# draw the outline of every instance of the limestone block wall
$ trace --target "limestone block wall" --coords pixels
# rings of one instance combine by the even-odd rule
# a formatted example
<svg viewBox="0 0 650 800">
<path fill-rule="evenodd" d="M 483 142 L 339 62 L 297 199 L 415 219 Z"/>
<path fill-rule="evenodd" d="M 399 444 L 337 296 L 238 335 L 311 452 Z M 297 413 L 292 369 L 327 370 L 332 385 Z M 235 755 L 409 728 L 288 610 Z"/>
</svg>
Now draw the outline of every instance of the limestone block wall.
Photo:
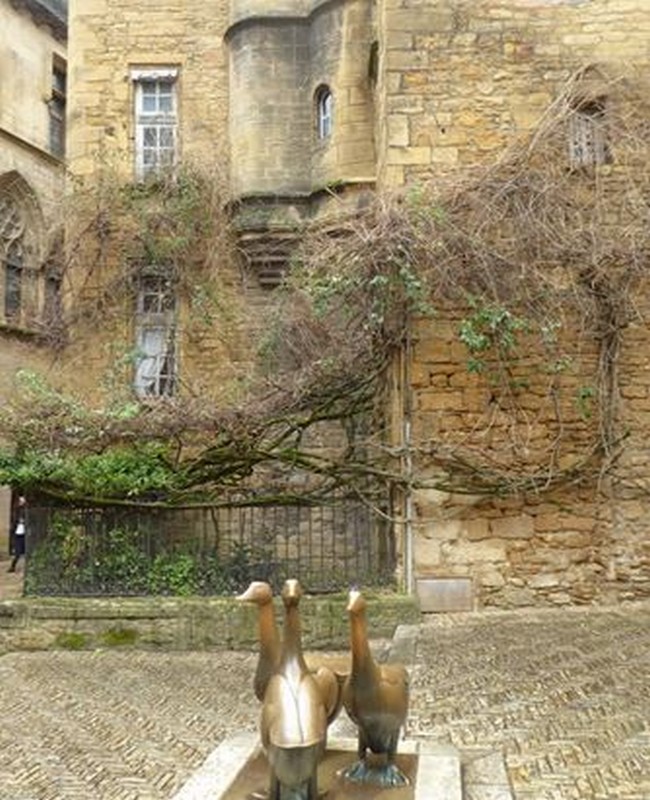
<svg viewBox="0 0 650 800">
<path fill-rule="evenodd" d="M 71 172 L 76 176 L 93 176 L 99 164 L 121 171 L 126 178 L 133 177 L 134 142 L 133 85 L 129 77 L 130 67 L 170 66 L 178 68 L 180 156 L 183 161 L 195 159 L 204 165 L 226 170 L 228 156 L 227 131 L 228 82 L 226 56 L 222 40 L 229 12 L 226 0 L 170 0 L 164 3 L 133 3 L 128 0 L 72 0 L 69 4 L 69 68 L 70 76 L 68 154 Z"/>
<path fill-rule="evenodd" d="M 378 6 L 379 58 L 376 129 L 379 187 L 403 191 L 419 182 L 463 179 L 475 166 L 493 163 L 507 146 L 523 140 L 544 117 L 567 84 L 581 70 L 595 66 L 622 76 L 647 76 L 650 63 L 650 18 L 646 6 L 632 0 L 433 0 L 424 4 L 404 0 L 382 0 Z M 650 565 L 647 526 L 643 511 L 647 496 L 647 363 L 647 301 L 642 293 L 634 301 L 638 316 L 625 330 L 619 366 L 621 385 L 620 423 L 630 434 L 615 473 L 593 486 L 548 493 L 539 498 L 497 502 L 478 497 L 423 490 L 413 493 L 414 577 L 465 578 L 471 581 L 474 606 L 599 602 L 644 597 L 650 593 Z M 418 325 L 405 403 L 396 413 L 411 412 L 413 437 L 440 441 L 476 431 L 486 407 L 486 395 L 465 367 L 466 354 L 457 339 L 457 319 L 452 315 Z M 531 391 L 525 410 L 537 420 L 527 445 L 544 448 L 547 435 L 539 392 Z M 586 359 L 576 380 L 589 384 L 594 380 Z M 503 430 L 496 425 L 489 435 L 497 446 Z M 586 435 L 575 418 L 572 436 Z M 426 465 L 419 463 L 417 477 L 429 477 Z"/>
<path fill-rule="evenodd" d="M 647 514 L 650 413 L 649 336 L 645 319 L 650 307 L 641 295 L 636 300 L 641 316 L 625 330 L 620 363 L 621 387 L 620 425 L 629 435 L 615 468 L 599 480 L 510 499 L 422 488 L 413 493 L 414 578 L 469 578 L 475 607 L 613 602 L 650 597 L 650 551 Z M 415 452 L 429 446 L 477 445 L 498 463 L 511 438 L 501 419 L 490 411 L 490 387 L 483 377 L 466 371 L 467 353 L 457 337 L 459 319 L 448 313 L 438 322 L 422 322 L 417 329 L 409 380 L 413 420 L 411 443 Z M 512 449 L 512 458 L 521 458 L 524 451 L 545 450 L 556 430 L 548 399 L 531 382 L 520 399 L 526 414 L 525 437 Z M 563 432 L 571 449 L 587 441 L 592 420 L 580 418 L 573 405 L 577 387 L 594 383 L 592 354 L 585 352 L 564 385 Z M 436 474 L 427 458 L 415 456 L 415 480 L 428 480 Z M 528 355 L 543 373 L 544 354 L 532 351 Z"/>
<path fill-rule="evenodd" d="M 41 151 L 49 152 L 49 115 L 48 102 L 51 96 L 53 56 L 58 56 L 65 62 L 66 50 L 65 42 L 56 36 L 53 30 L 45 25 L 37 25 L 28 10 L 19 11 L 12 3 L 3 3 L 0 9 L 0 71 L 5 78 L 0 85 L 0 129 L 19 138 L 27 145 L 31 145 Z"/>
<path fill-rule="evenodd" d="M 537 123 L 571 75 L 580 68 L 595 63 L 647 65 L 650 60 L 650 21 L 645 4 L 630 0 L 434 0 L 422 5 L 405 0 L 383 0 L 380 4 L 381 28 L 381 103 L 385 110 L 378 122 L 380 177 L 383 186 L 399 186 L 492 159 L 499 150 Z"/>
<path fill-rule="evenodd" d="M 368 69 L 373 35 L 371 5 L 365 0 L 348 0 L 348 2 L 319 2 L 308 8 L 296 3 L 291 10 L 254 2 L 234 4 L 232 12 L 233 22 L 226 36 L 230 57 L 230 138 L 232 150 L 232 188 L 235 196 L 307 194 L 337 182 L 373 181 L 375 174 L 372 87 Z M 334 98 L 334 122 L 332 135 L 319 141 L 316 129 L 315 93 L 320 86 L 328 86 Z"/>
<path fill-rule="evenodd" d="M 308 75 L 310 70 L 309 29 L 306 20 L 291 18 L 286 19 L 262 18 L 240 23 L 229 31 L 231 101 L 230 106 L 230 137 L 232 144 L 232 187 L 234 195 L 308 193 L 310 188 L 310 144 L 312 125 Z"/>
<path fill-rule="evenodd" d="M 30 318 L 36 316 L 42 300 L 41 287 L 38 277 L 49 247 L 52 233 L 61 222 L 60 210 L 64 176 L 62 161 L 49 151 L 49 115 L 48 102 L 51 96 L 53 59 L 65 62 L 66 45 L 59 32 L 45 25 L 38 25 L 30 14 L 10 3 L 0 5 L 0 83 L 0 193 L 11 200 L 22 216 L 25 226 L 24 238 L 26 265 L 30 270 L 24 298 L 30 302 Z M 17 370 L 28 368 L 48 370 L 50 366 L 46 353 L 34 343 L 32 331 L 5 325 L 3 313 L 0 328 L 0 402 L 6 401 L 16 390 L 14 380 Z"/>
<path fill-rule="evenodd" d="M 179 161 L 197 167 L 221 186 L 224 204 L 228 198 L 228 64 L 223 37 L 228 23 L 229 7 L 226 1 L 173 0 L 163 3 L 133 3 L 128 0 L 71 0 L 69 12 L 69 145 L 70 191 L 83 199 L 84 185 L 91 188 L 100 174 L 109 175 L 108 190 L 134 179 L 134 86 L 130 75 L 132 68 L 171 67 L 177 69 Z M 215 252 L 213 262 L 196 281 L 194 298 L 184 297 L 179 303 L 177 342 L 178 367 L 185 390 L 213 393 L 229 390 L 229 382 L 240 374 L 239 364 L 249 357 L 241 303 L 233 301 L 241 287 L 237 270 L 232 269 L 227 253 Z M 129 355 L 134 349 L 133 319 L 134 299 L 125 297 L 106 314 L 79 320 L 59 367 L 60 381 L 90 397 L 99 398 L 112 386 L 128 384 L 132 379 Z M 109 283 L 123 266 L 120 252 L 97 254 L 97 248 L 88 237 L 88 263 L 93 263 L 93 282 L 89 289 L 100 295 L 102 284 Z M 88 276 L 82 271 L 71 279 L 75 290 Z M 68 226 L 68 243 L 74 246 L 81 238 Z M 208 299 L 202 304 L 192 300 L 203 297 Z M 219 279 L 211 282 L 210 269 Z"/>
<path fill-rule="evenodd" d="M 336 181 L 365 182 L 374 181 L 376 170 L 373 123 L 374 111 L 374 83 L 370 73 L 372 44 L 375 36 L 372 5 L 366 0 L 353 0 L 344 4 L 331 3 L 322 5 L 313 15 L 310 37 L 312 71 L 310 88 L 312 107 L 314 94 L 320 85 L 328 85 L 332 91 L 334 103 L 333 110 L 334 123 L 331 140 L 320 141 L 314 135 L 315 122 L 312 109 L 312 189 L 320 188 Z"/>
<path fill-rule="evenodd" d="M 31 232 L 32 257 L 37 262 L 44 258 L 50 230 L 62 221 L 58 213 L 63 186 L 63 165 L 60 158 L 50 152 L 49 137 L 49 103 L 52 93 L 52 71 L 54 58 L 65 64 L 66 44 L 49 26 L 36 24 L 34 18 L 25 10 L 19 10 L 8 2 L 0 6 L 0 72 L 5 78 L 0 83 L 0 183 L 3 193 L 10 195 L 28 215 Z"/>
<path fill-rule="evenodd" d="M 57 648 L 75 649 L 117 646 L 187 650 L 214 649 L 256 649 L 258 639 L 256 609 L 228 598 L 191 598 L 137 597 L 131 598 L 31 598 L 0 602 L 0 652 Z M 349 621 L 345 610 L 347 599 L 339 595 L 305 597 L 302 602 L 303 640 L 306 648 L 329 648 L 346 649 L 349 645 Z M 408 596 L 368 594 L 370 635 L 375 638 L 391 638 L 399 624 L 416 624 L 420 618 L 416 603 Z M 281 603 L 277 601 L 276 613 L 281 624 Z"/>
</svg>

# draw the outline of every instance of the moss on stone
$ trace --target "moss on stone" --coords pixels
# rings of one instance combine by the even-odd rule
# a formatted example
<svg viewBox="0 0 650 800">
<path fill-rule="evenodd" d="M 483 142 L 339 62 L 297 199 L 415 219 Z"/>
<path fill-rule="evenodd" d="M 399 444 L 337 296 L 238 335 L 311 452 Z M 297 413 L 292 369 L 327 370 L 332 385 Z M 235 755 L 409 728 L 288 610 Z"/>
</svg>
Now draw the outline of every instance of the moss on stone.
<svg viewBox="0 0 650 800">
<path fill-rule="evenodd" d="M 86 634 L 73 631 L 63 631 L 57 635 L 54 642 L 54 646 L 58 648 L 72 650 L 78 650 L 86 648 L 90 641 L 90 637 Z"/>
<path fill-rule="evenodd" d="M 111 628 L 102 633 L 100 638 L 103 645 L 110 647 L 114 647 L 134 645 L 139 638 L 139 634 L 137 630 L 130 628 L 120 628 Z"/>
</svg>

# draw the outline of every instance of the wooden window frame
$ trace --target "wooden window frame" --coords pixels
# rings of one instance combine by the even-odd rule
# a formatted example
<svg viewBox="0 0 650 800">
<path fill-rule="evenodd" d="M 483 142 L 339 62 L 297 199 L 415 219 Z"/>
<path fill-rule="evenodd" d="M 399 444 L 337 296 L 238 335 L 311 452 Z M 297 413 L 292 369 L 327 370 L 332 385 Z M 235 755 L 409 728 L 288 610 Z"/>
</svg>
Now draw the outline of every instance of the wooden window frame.
<svg viewBox="0 0 650 800">
<path fill-rule="evenodd" d="M 134 87 L 135 167 L 136 179 L 141 181 L 158 177 L 167 170 L 172 170 L 178 164 L 178 70 L 173 68 L 132 69 L 131 76 Z M 145 108 L 146 100 L 151 98 L 155 101 L 152 108 Z M 169 98 L 169 107 L 165 109 L 162 98 Z"/>
<path fill-rule="evenodd" d="M 174 395 L 177 387 L 177 333 L 175 288 L 172 281 L 164 271 L 147 270 L 141 273 L 137 280 L 136 299 L 135 334 L 136 355 L 133 386 L 137 396 L 143 400 Z"/>
</svg>

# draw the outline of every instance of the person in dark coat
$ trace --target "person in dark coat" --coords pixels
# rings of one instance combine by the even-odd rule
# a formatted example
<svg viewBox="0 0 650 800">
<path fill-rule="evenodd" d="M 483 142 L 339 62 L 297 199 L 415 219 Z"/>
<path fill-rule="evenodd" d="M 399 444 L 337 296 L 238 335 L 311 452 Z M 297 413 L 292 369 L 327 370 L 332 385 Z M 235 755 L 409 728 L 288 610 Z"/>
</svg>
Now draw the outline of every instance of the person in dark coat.
<svg viewBox="0 0 650 800">
<path fill-rule="evenodd" d="M 26 499 L 22 494 L 18 498 L 12 526 L 10 532 L 10 539 L 12 546 L 13 557 L 8 572 L 15 572 L 19 559 L 25 555 L 26 525 L 26 510 L 27 506 Z"/>
</svg>

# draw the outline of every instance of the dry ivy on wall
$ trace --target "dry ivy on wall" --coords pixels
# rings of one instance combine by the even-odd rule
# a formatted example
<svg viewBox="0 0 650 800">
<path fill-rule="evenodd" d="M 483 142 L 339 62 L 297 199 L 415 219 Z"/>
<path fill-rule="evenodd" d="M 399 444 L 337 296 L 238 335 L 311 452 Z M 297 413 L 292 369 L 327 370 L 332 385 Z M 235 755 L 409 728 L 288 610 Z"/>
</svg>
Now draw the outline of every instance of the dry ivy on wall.
<svg viewBox="0 0 650 800">
<path fill-rule="evenodd" d="M 143 480 L 140 498 L 179 502 L 213 499 L 227 491 L 237 493 L 261 468 L 279 464 L 281 477 L 297 467 L 313 477 L 308 492 L 321 495 L 343 487 L 364 494 L 369 484 L 410 482 L 396 465 L 382 418 L 386 370 L 397 352 L 408 345 L 414 318 L 431 327 L 451 318 L 479 390 L 491 398 L 485 409 L 476 411 L 471 428 L 443 430 L 410 443 L 428 485 L 460 491 L 508 494 L 590 479 L 607 470 L 616 457 L 624 431 L 619 428 L 617 373 L 622 334 L 634 311 L 633 300 L 647 268 L 648 249 L 648 96 L 640 82 L 585 70 L 572 79 L 531 136 L 506 152 L 492 166 L 429 186 L 416 186 L 400 197 L 380 197 L 368 212 L 295 231 L 299 242 L 285 286 L 275 294 L 276 306 L 260 344 L 261 366 L 237 404 L 224 409 L 184 396 L 143 408 L 132 406 L 94 415 L 61 397 L 40 391 L 50 416 L 24 420 L 25 408 L 4 414 L 4 429 L 27 450 L 40 442 L 73 455 L 108 453 L 135 442 L 156 445 L 152 463 L 163 470 L 156 480 Z M 171 216 L 158 194 L 152 193 L 147 213 L 116 230 L 100 196 L 89 232 L 100 265 L 119 241 L 124 266 L 172 247 L 180 281 L 207 268 L 211 255 L 234 247 L 224 215 L 205 218 L 204 209 L 222 207 L 209 181 L 200 184 L 214 201 L 197 194 L 181 218 Z M 571 165 L 566 135 L 581 107 L 596 100 L 605 103 L 609 162 L 593 167 Z M 347 423 L 347 444 L 329 450 L 318 445 L 316 431 L 332 420 Z M 90 273 L 70 304 L 73 313 L 105 314 L 105 302 L 87 302 Z M 542 405 L 546 435 L 532 447 L 521 447 Z M 48 485 L 51 491 L 69 489 L 63 478 Z M 129 270 L 114 278 L 128 287 Z M 538 398 L 530 404 L 533 383 Z"/>
<path fill-rule="evenodd" d="M 42 334 L 53 348 L 66 346 L 68 333 L 76 328 L 93 330 L 117 317 L 121 322 L 133 303 L 134 290 L 139 274 L 150 268 L 164 269 L 178 296 L 191 309 L 190 322 L 209 321 L 215 304 L 212 294 L 223 287 L 223 278 L 233 260 L 234 246 L 226 205 L 225 181 L 219 168 L 208 170 L 189 166 L 170 175 L 138 184 L 123 181 L 116 167 L 101 163 L 92 182 L 74 183 L 64 206 L 66 241 L 61 259 L 62 299 L 61 308 L 62 318 L 55 324 L 48 320 Z"/>
</svg>

